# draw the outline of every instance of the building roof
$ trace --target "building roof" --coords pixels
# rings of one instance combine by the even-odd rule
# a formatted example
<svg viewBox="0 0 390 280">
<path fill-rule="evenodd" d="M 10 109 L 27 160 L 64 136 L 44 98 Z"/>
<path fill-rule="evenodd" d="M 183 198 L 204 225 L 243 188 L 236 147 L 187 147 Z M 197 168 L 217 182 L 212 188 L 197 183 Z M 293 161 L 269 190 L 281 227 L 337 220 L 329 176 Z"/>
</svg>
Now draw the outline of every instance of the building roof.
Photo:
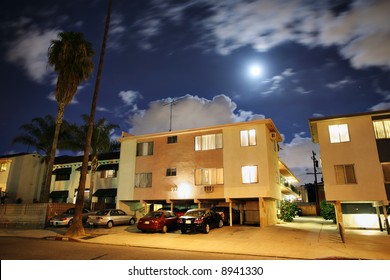
<svg viewBox="0 0 390 280">
<path fill-rule="evenodd" d="M 55 158 L 54 164 L 64 164 L 75 163 L 79 163 L 83 161 L 83 156 L 75 156 L 63 155 L 65 156 L 60 156 Z M 99 161 L 106 160 L 119 159 L 120 155 L 120 152 L 111 152 L 109 153 L 103 153 L 98 155 L 98 157 Z M 91 160 L 91 156 L 89 156 L 89 160 Z"/>
</svg>

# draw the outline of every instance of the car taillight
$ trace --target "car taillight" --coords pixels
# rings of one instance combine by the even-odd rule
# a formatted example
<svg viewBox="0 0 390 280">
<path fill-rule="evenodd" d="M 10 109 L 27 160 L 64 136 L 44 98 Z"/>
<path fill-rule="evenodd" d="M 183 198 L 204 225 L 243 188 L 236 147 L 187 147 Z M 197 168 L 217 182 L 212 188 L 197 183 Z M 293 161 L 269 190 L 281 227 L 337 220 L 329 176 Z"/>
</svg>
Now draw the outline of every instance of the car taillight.
<svg viewBox="0 0 390 280">
<path fill-rule="evenodd" d="M 181 219 L 178 219 L 177 221 L 178 223 L 182 223 L 185 222 Z"/>
<path fill-rule="evenodd" d="M 197 223 L 198 224 L 203 222 L 203 219 L 201 218 L 196 218 L 194 222 L 195 223 Z"/>
</svg>

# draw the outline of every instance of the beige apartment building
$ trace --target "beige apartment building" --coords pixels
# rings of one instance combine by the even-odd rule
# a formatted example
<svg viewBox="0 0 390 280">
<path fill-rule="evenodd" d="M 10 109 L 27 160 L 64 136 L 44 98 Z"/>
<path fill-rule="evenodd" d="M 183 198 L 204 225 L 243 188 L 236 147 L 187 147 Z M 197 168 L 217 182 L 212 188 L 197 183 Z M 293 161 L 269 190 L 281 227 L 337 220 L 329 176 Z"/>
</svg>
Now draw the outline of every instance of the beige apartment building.
<svg viewBox="0 0 390 280">
<path fill-rule="evenodd" d="M 278 153 L 278 144 L 282 138 L 271 119 L 265 119 L 241 123 L 237 123 L 193 129 L 134 136 L 123 132 L 121 143 L 117 200 L 117 207 L 129 211 L 137 209 L 143 205 L 146 211 L 153 210 L 166 205 L 179 208 L 200 207 L 209 207 L 221 205 L 230 207 L 230 214 L 233 209 L 241 210 L 241 223 L 258 224 L 262 227 L 276 224 L 278 204 L 282 196 L 281 185 L 287 180 L 296 179 L 284 164 L 279 162 Z M 280 163 L 285 173 L 280 174 Z"/>
<path fill-rule="evenodd" d="M 390 191 L 390 110 L 339 116 L 309 119 L 312 139 L 315 144 L 319 142 L 326 200 L 332 202 L 336 205 L 338 222 L 345 227 L 354 228 L 382 228 L 384 219 L 386 215 L 386 208 L 389 203 Z"/>
</svg>

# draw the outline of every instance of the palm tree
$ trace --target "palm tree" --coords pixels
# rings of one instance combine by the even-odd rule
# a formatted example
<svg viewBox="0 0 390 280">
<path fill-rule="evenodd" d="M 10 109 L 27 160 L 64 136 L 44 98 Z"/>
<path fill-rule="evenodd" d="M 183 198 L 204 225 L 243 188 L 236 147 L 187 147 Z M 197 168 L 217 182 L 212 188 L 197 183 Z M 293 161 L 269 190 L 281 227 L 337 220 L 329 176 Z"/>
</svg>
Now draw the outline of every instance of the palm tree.
<svg viewBox="0 0 390 280">
<path fill-rule="evenodd" d="M 92 149 L 91 157 L 92 161 L 91 168 L 91 175 L 90 186 L 89 195 L 90 193 L 89 201 L 92 201 L 92 197 L 94 189 L 94 181 L 95 175 L 98 165 L 98 158 L 99 154 L 117 150 L 117 141 L 113 141 L 110 137 L 112 130 L 120 127 L 115 124 L 110 124 L 105 118 L 101 118 L 95 122 L 91 142 L 91 151 Z M 81 116 L 85 124 L 80 126 L 74 124 L 70 126 L 69 132 L 72 136 L 67 138 L 66 147 L 73 151 L 80 151 L 84 150 L 86 143 L 88 128 L 89 116 L 85 114 Z"/>
<path fill-rule="evenodd" d="M 86 180 L 87 170 L 91 145 L 93 131 L 94 121 L 96 111 L 98 95 L 103 64 L 110 22 L 112 6 L 112 0 L 109 0 L 109 3 L 107 11 L 105 27 L 101 51 L 99 61 L 99 63 L 94 91 L 89 118 L 87 136 L 82 165 L 81 172 L 80 182 L 77 195 L 76 200 L 75 212 L 73 220 L 74 221 L 67 231 L 66 235 L 71 236 L 79 236 L 86 235 L 82 223 L 82 210 L 84 203 L 84 195 Z"/>
<path fill-rule="evenodd" d="M 81 82 L 87 80 L 93 71 L 93 66 L 92 57 L 94 53 L 91 43 L 85 40 L 82 33 L 70 32 L 61 32 L 58 34 L 59 40 L 53 40 L 48 50 L 48 63 L 53 66 L 58 75 L 57 83 L 55 92 L 55 96 L 58 106 L 56 124 L 51 151 L 49 158 L 46 180 L 44 188 L 43 202 L 48 202 L 51 182 L 51 174 L 53 167 L 58 141 L 58 137 L 64 114 L 65 106 L 71 102 Z"/>
<path fill-rule="evenodd" d="M 18 143 L 26 145 L 35 148 L 36 152 L 40 153 L 44 157 L 42 158 L 46 165 L 49 163 L 50 156 L 52 143 L 56 125 L 56 121 L 52 115 L 46 115 L 44 118 L 40 117 L 34 118 L 29 124 L 24 124 L 20 127 L 25 133 L 15 137 L 11 143 Z M 64 136 L 63 132 L 64 132 L 69 125 L 65 120 L 63 122 L 61 129 L 61 135 Z M 63 147 L 63 142 L 64 138 L 63 137 L 59 139 L 58 145 L 59 149 Z M 41 191 L 41 196 L 40 200 L 44 199 L 43 198 L 43 187 Z M 47 179 L 45 177 L 44 181 Z"/>
</svg>

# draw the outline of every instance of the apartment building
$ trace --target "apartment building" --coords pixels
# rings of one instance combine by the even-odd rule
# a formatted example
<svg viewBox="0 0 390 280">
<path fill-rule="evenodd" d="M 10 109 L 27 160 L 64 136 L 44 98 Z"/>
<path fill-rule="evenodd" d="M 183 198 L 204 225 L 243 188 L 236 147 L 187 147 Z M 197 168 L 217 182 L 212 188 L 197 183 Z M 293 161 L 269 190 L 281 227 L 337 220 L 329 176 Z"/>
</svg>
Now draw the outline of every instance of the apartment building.
<svg viewBox="0 0 390 280">
<path fill-rule="evenodd" d="M 124 132 L 120 140 L 121 144 L 117 200 L 117 207 L 130 211 L 138 209 L 140 204 L 149 210 L 168 205 L 172 207 L 209 207 L 221 205 L 240 210 L 242 223 L 258 224 L 263 227 L 277 223 L 277 207 L 281 197 L 281 175 L 279 171 L 278 144 L 282 138 L 271 119 L 266 119 L 253 121 L 200 128 L 143 135 L 131 135 Z"/>
<path fill-rule="evenodd" d="M 91 159 L 89 163 L 86 183 L 84 197 L 86 207 L 91 206 L 92 210 L 95 210 L 105 208 L 115 208 L 116 204 L 117 186 L 117 176 L 119 160 L 119 152 L 99 154 L 96 172 L 91 172 Z M 52 175 L 51 189 L 50 196 L 50 201 L 54 203 L 64 202 L 69 203 L 75 203 L 80 179 L 83 156 L 60 156 L 55 159 Z"/>
<path fill-rule="evenodd" d="M 390 193 L 390 110 L 366 113 L 309 119 L 312 139 L 315 144 L 319 142 L 326 200 L 335 203 L 338 222 L 345 227 L 356 228 L 383 228 L 383 215 L 386 219 L 386 207 L 389 203 Z"/>
<path fill-rule="evenodd" d="M 35 153 L 21 153 L 17 154 L 0 156 L 0 185 L 1 201 L 9 203 L 21 202 L 26 203 L 31 203 L 39 200 L 45 169 L 45 165 L 40 155 Z"/>
</svg>

